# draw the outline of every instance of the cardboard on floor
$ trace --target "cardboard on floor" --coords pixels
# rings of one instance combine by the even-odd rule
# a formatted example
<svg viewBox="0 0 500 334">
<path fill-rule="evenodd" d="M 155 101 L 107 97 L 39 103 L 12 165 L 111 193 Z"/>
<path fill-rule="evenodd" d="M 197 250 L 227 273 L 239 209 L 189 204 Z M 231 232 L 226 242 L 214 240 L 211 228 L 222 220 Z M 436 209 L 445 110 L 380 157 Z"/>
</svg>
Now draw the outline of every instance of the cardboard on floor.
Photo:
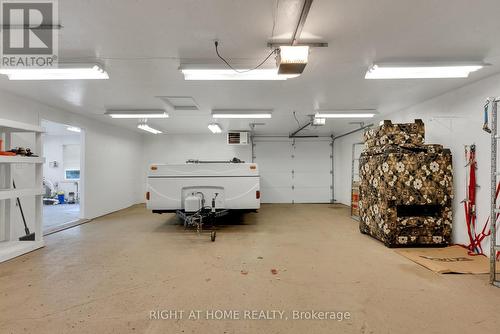
<svg viewBox="0 0 500 334">
<path fill-rule="evenodd" d="M 489 274 L 490 266 L 489 259 L 485 256 L 479 255 L 473 256 L 469 255 L 467 249 L 456 245 L 443 248 L 420 248 L 398 249 L 396 252 L 421 265 L 437 273 L 444 274 L 450 273 L 461 274 Z"/>
</svg>

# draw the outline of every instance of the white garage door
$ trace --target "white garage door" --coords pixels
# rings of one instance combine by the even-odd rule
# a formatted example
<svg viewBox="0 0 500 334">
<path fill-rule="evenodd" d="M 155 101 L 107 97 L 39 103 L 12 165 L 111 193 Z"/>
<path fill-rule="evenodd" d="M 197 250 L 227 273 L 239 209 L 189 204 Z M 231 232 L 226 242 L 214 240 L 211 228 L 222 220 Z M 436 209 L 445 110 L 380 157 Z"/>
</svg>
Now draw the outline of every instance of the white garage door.
<svg viewBox="0 0 500 334">
<path fill-rule="evenodd" d="M 331 199 L 331 147 L 329 141 L 296 141 L 295 144 L 291 141 L 282 142 L 256 141 L 254 149 L 255 162 L 258 163 L 261 176 L 261 191 L 263 203 L 329 203 Z"/>
<path fill-rule="evenodd" d="M 325 141 L 311 142 L 303 142 L 297 141 L 294 146 L 293 171 L 294 203 L 329 203 L 331 199 L 331 185 L 332 179 L 331 168 L 332 166 L 330 142 Z"/>
<path fill-rule="evenodd" d="M 292 145 L 288 142 L 257 142 L 254 148 L 254 161 L 258 164 L 261 177 L 261 199 L 262 203 L 292 203 L 293 199 L 292 179 L 291 175 L 292 153 Z"/>
</svg>

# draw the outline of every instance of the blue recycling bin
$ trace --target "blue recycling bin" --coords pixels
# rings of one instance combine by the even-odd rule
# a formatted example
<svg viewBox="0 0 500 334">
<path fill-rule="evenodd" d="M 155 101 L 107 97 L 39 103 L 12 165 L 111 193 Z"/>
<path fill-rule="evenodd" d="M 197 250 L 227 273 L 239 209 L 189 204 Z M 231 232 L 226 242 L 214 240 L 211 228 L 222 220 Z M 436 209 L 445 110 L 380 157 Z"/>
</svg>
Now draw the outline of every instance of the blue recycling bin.
<svg viewBox="0 0 500 334">
<path fill-rule="evenodd" d="M 65 202 L 65 195 L 63 194 L 59 194 L 58 197 L 59 204 L 64 204 Z"/>
</svg>

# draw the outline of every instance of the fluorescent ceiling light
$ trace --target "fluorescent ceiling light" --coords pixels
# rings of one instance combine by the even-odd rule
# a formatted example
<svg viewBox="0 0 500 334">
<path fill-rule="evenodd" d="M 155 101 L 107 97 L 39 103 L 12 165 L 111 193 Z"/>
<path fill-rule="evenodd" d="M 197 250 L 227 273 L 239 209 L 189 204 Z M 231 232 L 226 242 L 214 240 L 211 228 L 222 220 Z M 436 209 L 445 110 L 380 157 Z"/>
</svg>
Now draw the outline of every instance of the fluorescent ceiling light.
<svg viewBox="0 0 500 334">
<path fill-rule="evenodd" d="M 170 116 L 164 110 L 160 109 L 155 109 L 133 110 L 122 110 L 108 109 L 105 114 L 110 116 L 111 118 L 122 119 L 140 119 L 163 118 L 167 118 Z"/>
<path fill-rule="evenodd" d="M 237 110 L 239 109 L 213 109 L 212 112 L 212 118 L 219 118 L 242 119 L 247 119 L 268 118 L 272 118 L 272 109 L 253 110 L 243 109 Z"/>
<path fill-rule="evenodd" d="M 321 111 L 317 111 L 315 115 L 315 118 L 370 118 L 374 117 L 377 113 L 376 110 L 372 109 L 364 109 L 366 110 L 359 109 L 359 110 L 337 111 L 326 111 L 328 110 Z"/>
<path fill-rule="evenodd" d="M 49 68 L 6 68 L 0 69 L 0 74 L 7 75 L 9 80 L 76 80 L 99 79 L 110 79 L 108 74 L 100 65 L 90 64 L 92 65 L 78 64 L 60 64 L 59 67 Z"/>
<path fill-rule="evenodd" d="M 222 130 L 219 124 L 215 123 L 212 123 L 208 125 L 209 130 L 213 133 L 215 134 L 223 132 L 222 131 Z"/>
<path fill-rule="evenodd" d="M 111 118 L 122 119 L 128 119 L 147 118 L 167 118 L 169 117 L 167 113 L 164 112 L 160 114 L 147 113 L 141 114 L 142 113 L 132 114 L 122 114 L 118 113 L 108 114 Z"/>
<path fill-rule="evenodd" d="M 299 74 L 278 74 L 278 68 L 274 68 L 272 69 L 256 69 L 251 71 L 240 73 L 242 72 L 237 72 L 231 69 L 180 69 L 184 75 L 185 80 L 285 80 L 299 76 Z M 238 69 L 238 71 L 246 71 L 246 69 Z"/>
<path fill-rule="evenodd" d="M 138 127 L 139 129 L 155 134 L 161 134 L 162 132 L 162 131 L 155 129 L 146 124 L 139 124 Z"/>
<path fill-rule="evenodd" d="M 406 79 L 457 78 L 467 78 L 470 73 L 477 71 L 485 66 L 485 64 L 461 64 L 452 65 L 440 64 L 424 64 L 405 64 L 383 64 L 373 65 L 367 72 L 364 79 Z"/>
<path fill-rule="evenodd" d="M 70 126 L 66 128 L 68 129 L 66 130 L 73 132 L 80 133 L 81 131 L 81 129 L 77 127 L 71 126 Z"/>
</svg>

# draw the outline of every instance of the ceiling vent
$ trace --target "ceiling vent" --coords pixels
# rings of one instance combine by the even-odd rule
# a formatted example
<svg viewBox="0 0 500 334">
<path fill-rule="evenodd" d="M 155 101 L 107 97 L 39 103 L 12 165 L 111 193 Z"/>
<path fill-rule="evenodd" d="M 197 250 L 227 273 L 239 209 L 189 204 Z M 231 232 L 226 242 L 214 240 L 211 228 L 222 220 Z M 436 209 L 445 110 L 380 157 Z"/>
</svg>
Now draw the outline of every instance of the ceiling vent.
<svg viewBox="0 0 500 334">
<path fill-rule="evenodd" d="M 161 100 L 167 105 L 167 107 L 174 111 L 199 111 L 199 106 L 196 102 L 193 97 L 187 96 L 156 96 Z"/>
<path fill-rule="evenodd" d="M 227 134 L 227 144 L 230 145 L 248 145 L 249 143 L 249 133 L 244 131 L 229 131 Z"/>
</svg>

